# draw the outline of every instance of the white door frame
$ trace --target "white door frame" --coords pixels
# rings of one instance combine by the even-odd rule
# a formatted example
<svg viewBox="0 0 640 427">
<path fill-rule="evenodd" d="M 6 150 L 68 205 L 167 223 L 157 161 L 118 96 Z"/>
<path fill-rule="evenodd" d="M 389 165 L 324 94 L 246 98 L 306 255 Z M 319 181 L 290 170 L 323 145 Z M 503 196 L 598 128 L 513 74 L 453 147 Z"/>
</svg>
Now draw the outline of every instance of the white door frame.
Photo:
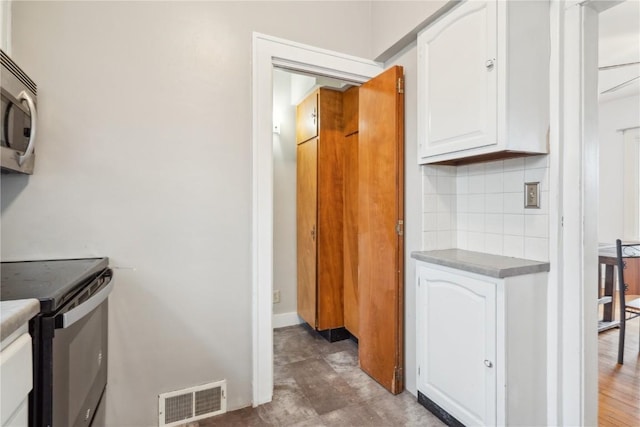
<svg viewBox="0 0 640 427">
<path fill-rule="evenodd" d="M 383 65 L 377 62 L 305 45 L 253 32 L 252 75 L 252 105 L 253 109 L 252 164 L 252 323 L 253 397 L 252 402 L 254 407 L 272 401 L 273 387 L 273 349 L 272 308 L 273 264 L 273 161 L 272 138 L 272 116 L 273 68 L 276 67 L 336 78 L 360 84 L 379 74 L 383 69 Z"/>
<path fill-rule="evenodd" d="M 550 135 L 552 180 L 558 183 L 551 197 L 551 226 L 550 255 L 552 270 L 549 286 L 549 310 L 548 321 L 549 343 L 548 424 L 553 425 L 597 425 L 598 392 L 597 295 L 596 283 L 598 258 L 597 254 L 598 236 L 598 112 L 597 85 L 598 13 L 620 2 L 589 0 L 552 0 L 551 129 Z"/>
</svg>

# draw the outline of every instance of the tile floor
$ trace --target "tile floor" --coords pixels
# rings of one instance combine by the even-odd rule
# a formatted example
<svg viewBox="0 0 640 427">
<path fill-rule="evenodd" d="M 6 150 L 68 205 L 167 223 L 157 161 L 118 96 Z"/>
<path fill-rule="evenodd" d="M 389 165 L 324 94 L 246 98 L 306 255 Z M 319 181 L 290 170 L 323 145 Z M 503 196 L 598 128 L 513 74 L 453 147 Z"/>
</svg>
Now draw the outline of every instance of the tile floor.
<svg viewBox="0 0 640 427">
<path fill-rule="evenodd" d="M 299 325 L 274 330 L 274 401 L 256 408 L 249 407 L 187 425 L 188 427 L 239 426 L 444 426 L 442 422 L 416 402 L 416 398 L 406 391 L 396 396 L 389 393 L 358 368 L 357 345 L 350 340 L 329 343 L 306 326 Z"/>
</svg>

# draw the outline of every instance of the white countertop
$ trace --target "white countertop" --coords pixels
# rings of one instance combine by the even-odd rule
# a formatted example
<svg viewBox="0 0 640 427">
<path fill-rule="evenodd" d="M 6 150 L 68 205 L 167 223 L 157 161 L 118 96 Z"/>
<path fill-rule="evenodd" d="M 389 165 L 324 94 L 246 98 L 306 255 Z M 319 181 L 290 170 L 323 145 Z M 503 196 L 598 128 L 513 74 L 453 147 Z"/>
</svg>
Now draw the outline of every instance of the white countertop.
<svg viewBox="0 0 640 427">
<path fill-rule="evenodd" d="M 40 305 L 38 299 L 20 299 L 22 300 L 4 301 L 0 301 L 0 341 L 2 341 L 30 320 L 34 316 L 40 312 Z"/>
</svg>

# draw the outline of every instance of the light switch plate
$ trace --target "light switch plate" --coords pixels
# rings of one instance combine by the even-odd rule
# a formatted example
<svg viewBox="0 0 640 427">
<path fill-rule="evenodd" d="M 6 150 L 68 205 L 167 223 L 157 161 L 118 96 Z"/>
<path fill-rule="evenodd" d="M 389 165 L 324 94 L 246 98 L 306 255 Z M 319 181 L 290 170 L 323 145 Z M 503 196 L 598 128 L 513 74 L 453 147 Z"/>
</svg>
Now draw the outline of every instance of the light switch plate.
<svg viewBox="0 0 640 427">
<path fill-rule="evenodd" d="M 535 208 L 540 208 L 539 187 L 540 182 L 530 182 L 525 184 L 525 208 L 530 208 L 528 209 Z"/>
</svg>

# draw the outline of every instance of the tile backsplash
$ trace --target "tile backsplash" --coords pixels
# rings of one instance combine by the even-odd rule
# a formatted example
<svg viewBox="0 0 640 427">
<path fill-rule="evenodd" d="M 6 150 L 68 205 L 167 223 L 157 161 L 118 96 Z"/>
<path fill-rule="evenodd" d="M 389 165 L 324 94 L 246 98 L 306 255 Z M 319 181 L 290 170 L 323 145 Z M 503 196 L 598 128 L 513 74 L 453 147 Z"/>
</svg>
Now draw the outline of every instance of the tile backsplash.
<svg viewBox="0 0 640 427">
<path fill-rule="evenodd" d="M 544 261 L 549 260 L 549 171 L 548 154 L 532 157 L 520 158 L 461 166 L 423 166 L 423 250 L 458 248 L 494 254 Z M 540 182 L 540 209 L 524 209 L 525 196 L 524 187 L 525 182 Z"/>
</svg>

